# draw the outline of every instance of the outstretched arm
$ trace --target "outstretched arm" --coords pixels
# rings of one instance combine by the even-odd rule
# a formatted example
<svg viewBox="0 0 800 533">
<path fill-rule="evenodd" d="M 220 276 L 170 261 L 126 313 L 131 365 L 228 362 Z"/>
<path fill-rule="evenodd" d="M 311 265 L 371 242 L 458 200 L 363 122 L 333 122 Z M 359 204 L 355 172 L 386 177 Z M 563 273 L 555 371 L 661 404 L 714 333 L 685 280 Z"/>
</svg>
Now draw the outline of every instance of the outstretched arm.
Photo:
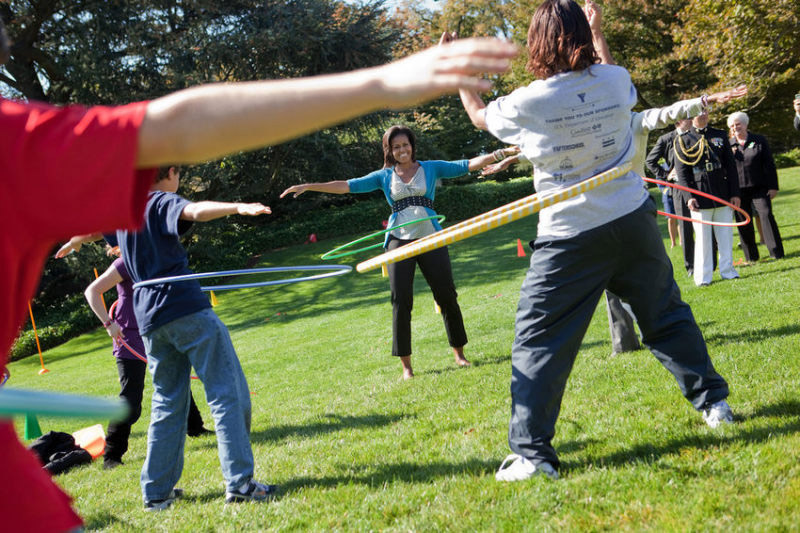
<svg viewBox="0 0 800 533">
<path fill-rule="evenodd" d="M 73 236 L 69 241 L 59 248 L 55 255 L 56 258 L 62 258 L 73 252 L 77 252 L 81 250 L 82 245 L 91 242 L 97 241 L 103 238 L 101 233 Z"/>
<path fill-rule="evenodd" d="M 481 170 L 493 163 L 498 163 L 508 156 L 511 156 L 519 153 L 520 149 L 517 145 L 511 147 L 498 149 L 489 154 L 478 156 L 469 160 L 469 171 Z"/>
<path fill-rule="evenodd" d="M 201 201 L 188 204 L 183 210 L 180 216 L 180 220 L 186 220 L 194 222 L 205 222 L 231 215 L 237 214 L 247 216 L 254 216 L 271 213 L 271 209 L 260 203 L 236 203 L 209 201 Z"/>
<path fill-rule="evenodd" d="M 113 265 L 112 265 L 86 288 L 84 294 L 92 310 L 103 324 L 108 334 L 114 339 L 120 338 L 122 334 L 120 326 L 110 318 L 103 304 L 102 295 L 124 279 Z"/>
<path fill-rule="evenodd" d="M 282 198 L 289 194 L 293 194 L 295 198 L 303 193 L 307 191 L 311 191 L 335 194 L 345 194 L 350 192 L 350 190 L 348 182 L 344 180 L 336 180 L 336 181 L 300 184 L 289 187 L 281 193 L 280 198 Z"/>
<path fill-rule="evenodd" d="M 378 109 L 404 107 L 429 100 L 462 87 L 477 91 L 487 90 L 492 84 L 479 76 L 483 73 L 499 73 L 507 70 L 518 49 L 515 45 L 498 39 L 485 38 L 462 40 L 431 48 L 387 65 L 344 73 L 307 78 L 224 84 L 213 84 L 187 89 L 149 102 L 139 133 L 138 168 L 146 168 L 168 164 L 200 162 L 236 152 L 279 143 Z"/>
<path fill-rule="evenodd" d="M 510 156 L 497 163 L 490 164 L 483 169 L 481 173 L 482 176 L 486 176 L 494 174 L 506 169 L 510 166 L 519 162 L 521 158 L 519 154 L 515 154 L 517 155 Z"/>
<path fill-rule="evenodd" d="M 584 8 L 584 12 L 589 23 L 592 34 L 593 43 L 597 53 L 600 58 L 602 64 L 616 65 L 610 52 L 610 50 L 602 30 L 602 8 L 592 0 L 587 0 Z"/>
</svg>

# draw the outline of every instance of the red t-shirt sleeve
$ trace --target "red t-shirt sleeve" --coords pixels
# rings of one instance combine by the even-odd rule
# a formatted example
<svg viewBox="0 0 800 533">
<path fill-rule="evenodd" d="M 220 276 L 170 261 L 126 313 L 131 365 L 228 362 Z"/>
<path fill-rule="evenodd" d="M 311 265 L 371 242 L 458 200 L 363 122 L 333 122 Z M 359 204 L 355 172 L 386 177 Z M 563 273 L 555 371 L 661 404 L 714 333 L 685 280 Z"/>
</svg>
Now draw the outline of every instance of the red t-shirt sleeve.
<svg viewBox="0 0 800 533">
<path fill-rule="evenodd" d="M 0 165 L 11 179 L 6 179 L 4 185 L 9 210 L 0 215 L 5 221 L 14 221 L 17 231 L 45 240 L 63 240 L 73 235 L 135 227 L 141 224 L 147 193 L 154 177 L 154 170 L 136 171 L 135 166 L 138 144 L 138 131 L 146 111 L 147 101 L 116 107 L 53 106 L 39 103 L 24 103 L 0 100 Z"/>
<path fill-rule="evenodd" d="M 2 192 L 0 196 L 0 254 L 3 258 L 0 277 L 0 369 L 5 366 L 7 351 L 26 312 L 28 300 L 35 290 L 46 255 L 55 241 L 64 240 L 73 235 L 136 227 L 141 224 L 148 192 L 156 171 L 136 171 L 138 131 L 146 112 L 146 102 L 117 107 L 93 107 L 68 106 L 61 108 L 39 103 L 19 103 L 0 98 L 0 168 L 2 172 Z M 82 522 L 71 507 L 69 497 L 55 485 L 30 452 L 21 445 L 10 422 L 0 419 L 0 530 L 35 532 L 72 530 Z"/>
</svg>

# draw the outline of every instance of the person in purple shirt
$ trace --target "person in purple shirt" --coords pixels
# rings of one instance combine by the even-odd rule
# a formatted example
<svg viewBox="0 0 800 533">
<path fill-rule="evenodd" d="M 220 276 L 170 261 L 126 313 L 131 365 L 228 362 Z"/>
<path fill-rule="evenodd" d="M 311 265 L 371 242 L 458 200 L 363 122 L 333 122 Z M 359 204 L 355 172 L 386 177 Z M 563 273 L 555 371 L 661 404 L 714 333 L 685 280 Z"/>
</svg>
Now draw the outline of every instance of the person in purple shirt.
<svg viewBox="0 0 800 533">
<path fill-rule="evenodd" d="M 104 468 L 109 469 L 122 465 L 122 457 L 128 449 L 128 442 L 132 426 L 140 417 L 147 363 L 144 346 L 133 310 L 133 291 L 132 282 L 121 257 L 117 257 L 107 270 L 89 285 L 84 292 L 86 298 L 93 311 L 101 321 L 107 332 L 114 341 L 113 353 L 116 359 L 120 385 L 120 397 L 127 401 L 130 407 L 130 414 L 125 420 L 109 423 L 104 454 Z M 193 437 L 213 433 L 204 427 L 203 419 L 192 396 L 191 398 L 187 429 L 187 435 Z M 116 285 L 118 297 L 113 318 L 106 310 L 102 295 Z M 119 256 L 119 248 L 109 248 L 109 254 Z M 73 239 L 66 245 L 75 249 Z M 59 251 L 61 257 L 67 254 Z"/>
</svg>

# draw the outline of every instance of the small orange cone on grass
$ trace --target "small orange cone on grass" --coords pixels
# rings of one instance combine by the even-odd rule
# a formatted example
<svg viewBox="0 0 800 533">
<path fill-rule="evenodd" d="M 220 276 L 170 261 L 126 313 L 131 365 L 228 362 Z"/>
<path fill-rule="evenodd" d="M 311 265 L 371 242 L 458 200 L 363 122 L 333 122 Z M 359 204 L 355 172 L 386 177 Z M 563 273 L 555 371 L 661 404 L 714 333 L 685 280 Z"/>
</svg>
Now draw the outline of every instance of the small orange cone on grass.
<svg viewBox="0 0 800 533">
<path fill-rule="evenodd" d="M 520 239 L 517 239 L 517 257 L 526 257 L 526 253 L 525 252 L 524 247 Z"/>
</svg>

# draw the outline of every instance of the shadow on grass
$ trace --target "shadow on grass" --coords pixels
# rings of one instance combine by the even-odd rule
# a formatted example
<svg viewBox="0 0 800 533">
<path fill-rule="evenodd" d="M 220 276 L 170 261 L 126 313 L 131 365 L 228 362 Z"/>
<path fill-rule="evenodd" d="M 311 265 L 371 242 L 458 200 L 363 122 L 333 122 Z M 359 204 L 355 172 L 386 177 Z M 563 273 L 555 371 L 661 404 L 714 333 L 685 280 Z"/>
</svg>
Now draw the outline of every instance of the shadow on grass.
<svg viewBox="0 0 800 533">
<path fill-rule="evenodd" d="M 587 447 L 587 446 L 599 443 L 600 441 L 596 439 L 584 439 L 582 440 L 573 440 L 565 442 L 555 446 L 557 453 L 562 454 L 572 453 L 580 451 Z"/>
<path fill-rule="evenodd" d="M 501 364 L 510 363 L 511 359 L 510 352 L 508 354 L 485 358 L 478 359 L 471 361 L 474 367 L 497 365 Z"/>
<path fill-rule="evenodd" d="M 286 492 L 294 491 L 304 488 L 334 487 L 338 485 L 356 483 L 374 487 L 381 487 L 388 483 L 396 482 L 415 483 L 426 483 L 443 478 L 450 478 L 460 476 L 485 476 L 493 473 L 502 461 L 498 457 L 488 460 L 471 459 L 461 462 L 438 462 L 422 464 L 409 462 L 391 463 L 386 463 L 365 467 L 366 472 L 355 475 L 329 476 L 317 478 L 305 477 L 294 478 L 281 485 L 281 489 Z M 350 464 L 341 468 L 353 468 Z"/>
<path fill-rule="evenodd" d="M 763 341 L 767 339 L 794 335 L 800 333 L 800 323 L 793 325 L 788 325 L 772 328 L 751 329 L 739 332 L 729 332 L 714 334 L 708 334 L 704 335 L 707 344 L 731 344 L 745 342 L 753 343 Z M 702 328 L 706 327 L 705 323 Z"/>
<path fill-rule="evenodd" d="M 780 425 L 770 422 L 760 427 L 740 431 L 734 434 L 710 432 L 705 434 L 699 433 L 681 438 L 672 439 L 665 442 L 646 442 L 631 446 L 607 455 L 594 457 L 590 456 L 578 460 L 563 461 L 561 471 L 577 471 L 584 470 L 592 465 L 621 467 L 635 463 L 653 463 L 663 456 L 677 455 L 683 450 L 690 447 L 700 449 L 735 443 L 762 443 L 777 436 L 800 433 L 800 401 L 789 400 L 762 407 L 746 419 L 751 420 L 764 417 L 791 416 L 797 417 Z M 742 417 L 736 416 L 737 422 L 743 421 Z M 729 428 L 735 431 L 737 426 Z"/>
<path fill-rule="evenodd" d="M 284 440 L 291 437 L 304 437 L 308 438 L 323 434 L 350 429 L 373 428 L 389 425 L 414 416 L 406 414 L 384 415 L 375 414 L 360 416 L 343 416 L 332 414 L 324 415 L 325 420 L 306 424 L 274 426 L 258 431 L 251 432 L 251 440 L 256 442 Z M 216 441 L 212 444 L 216 447 Z"/>
<path fill-rule="evenodd" d="M 746 417 L 748 419 L 764 417 L 800 416 L 800 400 L 783 400 L 774 404 L 761 406 L 753 412 L 753 414 Z"/>
</svg>

